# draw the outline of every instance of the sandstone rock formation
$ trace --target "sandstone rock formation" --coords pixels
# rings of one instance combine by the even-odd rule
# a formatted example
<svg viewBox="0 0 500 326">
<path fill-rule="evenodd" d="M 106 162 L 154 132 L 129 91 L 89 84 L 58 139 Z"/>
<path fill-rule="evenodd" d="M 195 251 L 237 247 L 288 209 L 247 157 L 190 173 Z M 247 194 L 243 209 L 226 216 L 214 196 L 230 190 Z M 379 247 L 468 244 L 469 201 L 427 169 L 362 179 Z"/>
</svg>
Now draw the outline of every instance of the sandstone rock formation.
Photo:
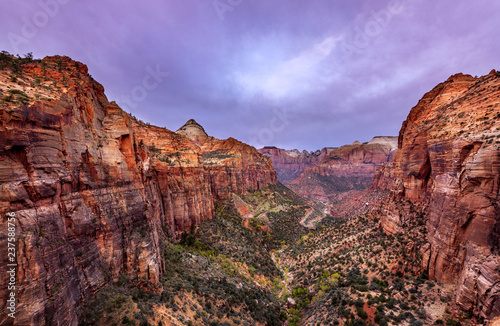
<svg viewBox="0 0 500 326">
<path fill-rule="evenodd" d="M 207 140 L 208 136 L 203 127 L 197 123 L 194 119 L 190 119 L 192 120 L 187 121 L 185 125 L 184 125 L 176 131 L 176 133 L 182 135 L 187 138 L 191 140 L 197 144 L 200 145 L 202 144 Z"/>
<path fill-rule="evenodd" d="M 256 190 L 265 187 L 270 183 L 274 184 L 278 182 L 277 175 L 269 158 L 258 153 L 254 147 L 244 144 L 233 138 L 221 141 L 211 136 L 201 147 L 203 153 L 202 158 L 205 169 L 208 171 L 209 181 L 213 196 L 217 199 L 224 199 L 229 197 L 232 192 L 240 194 L 252 190 Z"/>
<path fill-rule="evenodd" d="M 364 144 L 357 141 L 352 144 L 343 146 L 333 150 L 320 162 L 312 167 L 308 168 L 295 180 L 290 183 L 289 187 L 298 193 L 302 195 L 324 201 L 326 201 L 331 197 L 352 190 L 362 190 L 368 188 L 372 183 L 377 167 L 383 163 L 391 161 L 394 156 L 397 145 L 397 137 L 376 137 L 369 142 Z"/>
<path fill-rule="evenodd" d="M 273 146 L 267 146 L 257 151 L 271 158 L 274 167 L 277 173 L 279 181 L 284 184 L 288 184 L 300 176 L 304 170 L 317 164 L 331 152 L 335 148 L 325 148 L 312 152 L 303 151 L 301 152 L 296 149 L 290 150 L 279 149 Z"/>
<path fill-rule="evenodd" d="M 233 192 L 242 193 L 278 182 L 269 158 L 261 155 L 252 147 L 233 139 L 221 140 L 206 136 L 205 132 L 191 133 L 188 128 L 196 122 L 190 121 L 176 133 L 141 122 L 123 111 L 113 102 L 108 102 L 102 86 L 92 79 L 85 65 L 67 58 L 57 56 L 28 62 L 1 54 L 0 76 L 0 217 L 0 241 L 2 249 L 6 252 L 7 223 L 4 217 L 9 212 L 15 212 L 17 224 L 17 292 L 18 304 L 15 325 L 77 325 L 81 306 L 100 288 L 123 273 L 148 281 L 154 288 L 163 272 L 161 239 L 177 237 L 201 221 L 213 217 L 215 199 L 228 197 Z M 0 277 L 0 308 L 4 312 L 7 295 L 7 278 Z M 6 258 L 4 254 L 0 268 L 1 275 L 6 275 Z M 7 321 L 2 313 L 0 323 Z"/>
<path fill-rule="evenodd" d="M 215 199 L 227 199 L 233 192 L 240 194 L 252 190 L 256 190 L 265 187 L 270 183 L 274 184 L 278 182 L 275 170 L 273 168 L 271 160 L 263 155 L 259 154 L 254 148 L 233 138 L 225 140 L 221 140 L 207 135 L 202 126 L 198 124 L 195 120 L 191 119 L 176 132 L 190 139 L 198 145 L 202 153 L 201 159 L 209 180 L 212 194 Z"/>
<path fill-rule="evenodd" d="M 378 173 L 376 186 L 382 186 L 390 180 L 391 195 L 380 208 L 381 225 L 387 233 L 404 232 L 408 221 L 416 219 L 424 219 L 427 230 L 427 244 L 421 249 L 423 257 L 422 269 L 439 282 L 457 284 L 457 294 L 456 301 L 461 308 L 487 318 L 500 315 L 500 220 L 499 197 L 500 175 L 500 73 L 492 71 L 489 75 L 479 78 L 461 74 L 454 75 L 425 95 L 411 111 L 399 134 L 397 154 L 392 167 L 384 166 Z"/>
</svg>

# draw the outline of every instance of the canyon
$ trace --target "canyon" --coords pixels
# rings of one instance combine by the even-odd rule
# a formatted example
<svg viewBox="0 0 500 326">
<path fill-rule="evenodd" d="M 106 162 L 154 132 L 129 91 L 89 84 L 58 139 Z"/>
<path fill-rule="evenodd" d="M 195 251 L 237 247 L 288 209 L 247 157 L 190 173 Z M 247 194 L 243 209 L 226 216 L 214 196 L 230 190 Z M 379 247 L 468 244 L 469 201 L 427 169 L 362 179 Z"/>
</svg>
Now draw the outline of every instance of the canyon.
<svg viewBox="0 0 500 326">
<path fill-rule="evenodd" d="M 324 314 L 344 324 L 355 322 L 355 315 L 344 308 L 355 309 L 359 318 L 381 325 L 408 319 L 416 323 L 443 321 L 441 317 L 491 319 L 500 315 L 500 73 L 495 70 L 482 78 L 457 73 L 423 96 L 403 123 L 398 137 L 375 137 L 367 143 L 356 142 L 336 148 L 329 147 L 313 152 L 279 149 L 270 145 L 259 150 L 233 138 L 222 140 L 210 136 L 193 118 L 175 131 L 142 122 L 105 97 L 104 88 L 89 75 L 87 66 L 68 57 L 54 56 L 39 60 L 17 58 L 1 53 L 0 62 L 0 215 L 15 212 L 17 231 L 18 304 L 15 325 L 105 325 L 112 316 L 115 324 L 127 324 L 137 311 L 146 322 L 164 321 L 167 310 L 170 322 L 187 323 L 187 319 L 176 311 L 190 311 L 189 320 L 229 322 L 244 316 L 247 324 L 264 325 L 311 323 L 324 322 Z M 122 308 L 126 298 L 111 291 L 121 292 L 127 279 L 133 289 L 127 314 Z M 425 308 L 450 299 L 451 311 L 436 315 Z M 1 250 L 7 251 L 7 219 L 0 219 Z M 7 278 L 0 278 L 0 308 L 5 312 Z M 91 311 L 116 300 L 122 303 L 96 316 Z M 3 257 L 0 273 L 6 275 L 7 257 Z M 1 314 L 1 326 L 11 321 Z M 301 223 L 312 215 L 315 223 Z M 321 211 L 327 205 L 330 215 Z"/>
<path fill-rule="evenodd" d="M 109 102 L 104 93 L 104 88 L 91 77 L 86 66 L 67 57 L 47 57 L 42 60 L 24 60 L 2 54 L 2 64 L 11 68 L 0 70 L 0 83 L 2 100 L 0 114 L 0 215 L 15 211 L 18 228 L 17 254 L 18 274 L 18 309 L 15 325 L 77 325 L 82 306 L 101 288 L 124 273 L 146 281 L 155 289 L 163 273 L 162 240 L 168 238 L 176 239 L 203 221 L 214 217 L 214 201 L 228 197 L 232 193 L 243 194 L 278 182 L 270 160 L 251 147 L 234 139 L 220 140 L 206 136 L 203 142 L 182 132 L 192 124 L 192 120 L 177 133 L 141 122 L 119 108 L 115 102 Z M 0 283 L 0 298 L 7 299 L 7 279 L 2 277 Z M 7 257 L 3 257 L 1 273 L 6 274 Z M 7 230 L 7 221 L 3 218 L 0 223 L 1 230 Z M 6 249 L 6 234 L 2 232 L 2 249 Z M 1 325 L 8 318 L 2 314 Z M 5 310 L 5 299 L 1 308 Z"/>
<path fill-rule="evenodd" d="M 357 141 L 349 145 L 345 145 L 333 150 L 318 163 L 313 166 L 308 168 L 296 179 L 291 182 L 288 186 L 296 192 L 304 196 L 327 202 L 332 199 L 335 200 L 337 195 L 354 190 L 361 191 L 371 186 L 378 166 L 391 161 L 395 154 L 397 146 L 397 141 L 396 137 L 375 137 L 370 142 L 364 143 Z"/>
<path fill-rule="evenodd" d="M 403 124 L 398 138 L 383 137 L 378 145 L 377 138 L 366 144 L 357 142 L 333 150 L 312 166 L 306 167 L 299 177 L 289 183 L 288 187 L 304 196 L 325 202 L 333 199 L 332 212 L 349 210 L 362 214 L 369 211 L 372 218 L 380 219 L 380 226 L 387 234 L 394 235 L 407 233 L 412 223 L 425 225 L 423 237 L 424 243 L 417 245 L 421 262 L 420 271 L 437 282 L 456 286 L 455 302 L 459 308 L 487 319 L 500 315 L 500 273 L 499 238 L 500 212 L 499 208 L 500 166 L 500 106 L 500 74 L 494 70 L 489 74 L 480 78 L 462 74 L 456 74 L 427 93 L 411 111 Z M 366 209 L 358 210 L 366 201 L 366 205 L 375 203 L 375 210 Z M 369 203 L 370 194 L 385 191 L 373 201 Z M 275 161 L 280 162 L 281 158 L 277 154 L 269 156 Z"/>
</svg>

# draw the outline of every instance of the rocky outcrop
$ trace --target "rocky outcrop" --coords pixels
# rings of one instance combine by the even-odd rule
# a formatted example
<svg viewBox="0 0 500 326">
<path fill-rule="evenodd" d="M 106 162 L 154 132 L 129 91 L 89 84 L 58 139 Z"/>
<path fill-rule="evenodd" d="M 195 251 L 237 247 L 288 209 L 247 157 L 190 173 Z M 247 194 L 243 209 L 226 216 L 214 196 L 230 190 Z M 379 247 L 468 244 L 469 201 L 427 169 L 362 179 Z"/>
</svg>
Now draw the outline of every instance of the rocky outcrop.
<svg viewBox="0 0 500 326">
<path fill-rule="evenodd" d="M 396 137 L 376 137 L 368 143 L 363 144 L 357 141 L 352 144 L 343 146 L 333 150 L 319 163 L 310 168 L 306 169 L 298 178 L 289 184 L 290 188 L 302 195 L 313 198 L 325 201 L 332 197 L 351 190 L 362 190 L 367 188 L 372 184 L 377 167 L 392 160 L 394 156 L 397 145 L 397 141 Z"/>
<path fill-rule="evenodd" d="M 249 191 L 256 190 L 267 186 L 269 183 L 274 184 L 278 182 L 276 173 L 269 158 L 261 154 L 253 147 L 232 138 L 221 140 L 207 135 L 202 127 L 194 120 L 190 120 L 175 133 L 186 136 L 200 146 L 202 163 L 208 176 L 211 192 L 215 199 L 225 199 L 230 197 L 231 193 L 243 194 Z"/>
<path fill-rule="evenodd" d="M 375 172 L 373 180 L 370 189 L 375 189 L 390 190 L 394 179 L 394 166 L 393 162 L 387 162 L 389 163 L 384 163 L 378 166 Z"/>
<path fill-rule="evenodd" d="M 192 120 L 187 121 L 185 125 L 184 125 L 175 132 L 191 140 L 197 144 L 200 145 L 204 143 L 207 140 L 208 136 L 203 127 L 197 123 L 194 119 L 190 119 Z"/>
<path fill-rule="evenodd" d="M 453 76 L 427 93 L 411 111 L 401 129 L 398 141 L 398 150 L 391 173 L 394 180 L 391 185 L 391 197 L 380 206 L 381 225 L 387 233 L 405 232 L 405 226 L 413 219 L 425 217 L 428 243 L 422 248 L 423 260 L 422 268 L 428 272 L 429 277 L 443 283 L 457 284 L 457 302 L 461 308 L 487 318 L 500 315 L 500 262 L 499 249 L 500 221 L 499 198 L 500 174 L 500 73 L 492 71 L 489 75 L 479 78 L 461 74 Z"/>
<path fill-rule="evenodd" d="M 273 166 L 277 173 L 279 181 L 284 184 L 288 184 L 297 178 L 307 169 L 317 164 L 331 152 L 335 148 L 325 148 L 312 152 L 303 151 L 301 152 L 296 149 L 292 150 L 279 149 L 273 146 L 267 146 L 257 151 L 271 158 Z"/>
<path fill-rule="evenodd" d="M 154 287 L 158 285 L 163 270 L 161 241 L 167 237 L 174 238 L 214 214 L 213 200 L 229 196 L 231 192 L 241 193 L 276 183 L 276 176 L 269 159 L 259 154 L 254 148 L 232 139 L 226 141 L 209 138 L 206 153 L 200 145 L 204 138 L 200 133 L 192 140 L 190 134 L 176 133 L 140 122 L 120 109 L 114 102 L 108 102 L 103 87 L 88 75 L 87 67 L 66 57 L 50 57 L 37 61 L 16 59 L 2 54 L 0 77 L 0 215 L 5 217 L 8 212 L 16 213 L 17 241 L 17 313 L 13 325 L 77 325 L 81 307 L 93 293 L 123 273 L 145 280 Z M 3 217 L 0 221 L 0 241 L 2 249 L 7 253 L 7 220 Z M 0 309 L 6 311 L 7 277 L 0 279 Z M 4 254 L 0 268 L 1 275 L 6 275 L 7 258 Z M 223 158 L 211 156 L 214 151 L 225 153 Z M 0 325 L 7 322 L 6 316 L 1 314 Z"/>
<path fill-rule="evenodd" d="M 274 184 L 278 182 L 277 175 L 269 158 L 258 153 L 254 148 L 235 139 L 219 140 L 211 137 L 202 145 L 203 157 L 203 162 L 206 170 L 208 171 L 212 193 L 217 199 L 224 199 L 229 197 L 232 192 L 240 194 L 265 187 L 270 183 Z"/>
</svg>

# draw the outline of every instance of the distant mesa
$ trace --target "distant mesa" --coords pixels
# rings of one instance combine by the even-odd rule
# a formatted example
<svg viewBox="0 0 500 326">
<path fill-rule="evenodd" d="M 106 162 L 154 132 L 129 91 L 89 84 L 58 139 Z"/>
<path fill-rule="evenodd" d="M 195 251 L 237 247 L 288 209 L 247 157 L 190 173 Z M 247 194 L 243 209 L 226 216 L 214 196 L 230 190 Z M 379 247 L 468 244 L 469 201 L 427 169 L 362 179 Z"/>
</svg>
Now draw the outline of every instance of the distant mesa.
<svg viewBox="0 0 500 326">
<path fill-rule="evenodd" d="M 377 136 L 368 142 L 362 143 L 356 140 L 354 143 L 340 147 L 324 147 L 323 149 L 314 151 L 300 151 L 296 149 L 290 150 L 281 149 L 274 146 L 265 146 L 257 151 L 272 159 L 273 165 L 278 175 L 278 180 L 284 184 L 289 184 L 298 178 L 305 170 L 318 164 L 325 159 L 336 160 L 341 157 L 334 153 L 344 153 L 340 156 L 343 158 L 347 153 L 355 148 L 361 149 L 358 153 L 368 152 L 366 159 L 370 159 L 373 155 L 381 155 L 385 158 L 378 158 L 383 162 L 387 161 L 385 157 L 388 153 L 396 150 L 398 137 L 392 136 Z"/>
<path fill-rule="evenodd" d="M 319 162 L 313 166 L 304 170 L 300 176 L 287 185 L 301 195 L 328 203 L 329 200 L 337 200 L 341 194 L 351 191 L 361 191 L 369 187 L 372 183 L 374 179 L 377 166 L 390 162 L 394 157 L 397 147 L 397 137 L 381 136 L 373 138 L 370 142 L 362 143 L 356 140 L 353 144 L 345 145 L 336 149 L 330 150 L 328 155 Z"/>
<path fill-rule="evenodd" d="M 274 167 L 278 176 L 278 180 L 284 184 L 288 184 L 297 178 L 304 170 L 317 164 L 331 152 L 336 148 L 332 147 L 326 147 L 320 150 L 312 151 L 305 151 L 307 150 L 300 151 L 296 149 L 290 150 L 281 149 L 274 146 L 266 146 L 258 150 L 262 154 L 271 158 Z"/>
<path fill-rule="evenodd" d="M 372 145 L 375 144 L 387 145 L 393 147 L 393 149 L 394 151 L 397 147 L 397 141 L 398 137 L 390 136 L 377 136 L 367 143 Z"/>
</svg>

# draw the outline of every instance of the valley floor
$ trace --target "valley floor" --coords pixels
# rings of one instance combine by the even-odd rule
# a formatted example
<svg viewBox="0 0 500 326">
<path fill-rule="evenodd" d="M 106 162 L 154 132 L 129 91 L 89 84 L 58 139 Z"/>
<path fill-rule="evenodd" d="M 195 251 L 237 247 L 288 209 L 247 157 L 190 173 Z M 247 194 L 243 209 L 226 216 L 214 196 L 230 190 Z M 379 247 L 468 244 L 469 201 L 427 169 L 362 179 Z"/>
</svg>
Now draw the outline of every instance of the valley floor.
<svg viewBox="0 0 500 326">
<path fill-rule="evenodd" d="M 405 235 L 388 236 L 381 231 L 378 221 L 370 218 L 366 212 L 373 206 L 366 194 L 358 193 L 339 202 L 339 212 L 349 205 L 355 209 L 363 209 L 363 214 L 349 219 L 334 217 L 324 213 L 325 207 L 309 202 L 283 186 L 276 185 L 265 191 L 258 191 L 245 196 L 234 196 L 229 200 L 217 203 L 215 218 L 205 222 L 192 234 L 185 234 L 177 245 L 166 241 L 163 248 L 165 269 L 162 285 L 157 287 L 122 276 L 118 281 L 99 292 L 89 304 L 82 317 L 81 325 L 322 325 L 472 325 L 479 324 L 471 315 L 459 311 L 453 306 L 454 288 L 441 286 L 427 279 L 420 271 L 421 247 L 425 242 L 425 230 L 423 221 L 416 221 Z M 384 193 L 377 193 L 373 198 L 383 197 Z"/>
</svg>

